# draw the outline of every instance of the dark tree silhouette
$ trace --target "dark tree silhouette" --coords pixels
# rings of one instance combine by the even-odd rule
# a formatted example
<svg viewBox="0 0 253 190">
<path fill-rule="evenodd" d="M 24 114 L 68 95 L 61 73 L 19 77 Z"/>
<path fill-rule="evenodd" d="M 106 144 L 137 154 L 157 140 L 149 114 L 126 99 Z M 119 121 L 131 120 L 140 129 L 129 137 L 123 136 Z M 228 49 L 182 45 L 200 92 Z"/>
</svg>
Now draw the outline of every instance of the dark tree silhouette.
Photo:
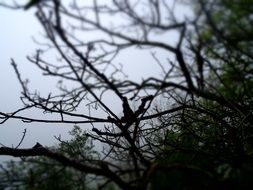
<svg viewBox="0 0 253 190">
<path fill-rule="evenodd" d="M 189 6 L 185 1 L 143 0 L 130 1 L 118 0 L 105 1 L 93 0 L 86 4 L 78 1 L 72 1 L 66 4 L 59 0 L 41 1 L 32 8 L 36 9 L 36 16 L 44 31 L 45 41 L 33 56 L 28 56 L 28 61 L 38 67 L 45 76 L 53 77 L 58 80 L 58 94 L 50 93 L 45 97 L 36 92 L 31 92 L 27 83 L 22 77 L 15 60 L 11 61 L 22 89 L 22 97 L 23 107 L 11 113 L 0 112 L 1 125 L 10 119 L 18 119 L 24 122 L 67 123 L 78 125 L 87 130 L 86 136 L 104 147 L 100 158 L 89 159 L 85 157 L 72 157 L 62 152 L 45 147 L 39 143 L 27 149 L 0 147 L 0 155 L 9 155 L 17 157 L 44 156 L 56 161 L 65 166 L 105 179 L 103 187 L 111 181 L 122 189 L 145 189 L 149 188 L 159 189 L 166 188 L 183 189 L 183 185 L 190 189 L 213 189 L 250 188 L 250 180 L 246 177 L 252 173 L 252 114 L 252 98 L 250 93 L 252 88 L 252 29 L 252 15 L 246 4 L 235 1 L 233 6 L 226 1 L 195 1 Z M 124 69 L 117 59 L 128 49 L 148 53 L 153 57 L 154 67 L 159 67 L 162 75 L 144 77 L 139 81 L 127 78 Z M 176 10 L 179 6 L 195 9 L 182 19 Z M 42 114 L 36 118 L 25 115 L 25 110 L 40 110 Z M 166 55 L 166 59 L 159 58 L 155 52 L 163 51 Z M 53 114 L 55 119 L 47 119 L 46 114 Z M 241 25 L 245 28 L 230 26 L 231 22 L 237 26 Z M 135 63 L 144 68 L 146 63 Z M 248 37 L 244 39 L 238 38 L 242 34 Z M 123 113 L 119 115 L 114 106 Z M 12 8 L 23 8 L 20 4 Z M 176 39 L 170 43 L 171 36 Z M 54 54 L 55 58 L 46 56 Z"/>
</svg>

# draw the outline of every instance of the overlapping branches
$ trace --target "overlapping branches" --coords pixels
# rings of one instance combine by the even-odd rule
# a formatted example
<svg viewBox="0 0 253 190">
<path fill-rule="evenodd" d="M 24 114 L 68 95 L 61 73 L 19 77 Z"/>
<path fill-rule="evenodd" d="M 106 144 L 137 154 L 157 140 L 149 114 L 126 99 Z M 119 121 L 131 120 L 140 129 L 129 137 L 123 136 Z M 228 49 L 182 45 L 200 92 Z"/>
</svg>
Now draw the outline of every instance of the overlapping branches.
<svg viewBox="0 0 253 190">
<path fill-rule="evenodd" d="M 166 135 L 166 130 L 178 125 L 178 116 L 184 124 L 184 119 L 191 116 L 184 113 L 188 110 L 193 113 L 201 113 L 225 125 L 225 130 L 234 131 L 232 127 L 220 116 L 202 105 L 198 100 L 202 98 L 208 101 L 212 101 L 243 116 L 252 122 L 249 116 L 249 108 L 225 97 L 207 81 L 206 72 L 210 70 L 219 76 L 212 64 L 203 54 L 205 42 L 195 43 L 192 36 L 192 32 L 196 32 L 195 38 L 199 38 L 201 29 L 197 23 L 203 14 L 200 10 L 199 16 L 182 20 L 178 19 L 174 11 L 175 6 L 163 0 L 133 1 L 113 0 L 106 3 L 95 0 L 90 4 L 81 4 L 76 0 L 68 5 L 58 0 L 42 1 L 35 5 L 37 18 L 43 29 L 46 43 L 42 45 L 43 49 L 36 51 L 35 56 L 28 56 L 28 61 L 35 65 L 47 76 L 57 78 L 58 82 L 58 94 L 49 93 L 45 98 L 38 93 L 31 93 L 28 84 L 22 77 L 14 60 L 11 61 L 22 89 L 22 99 L 24 107 L 12 113 L 0 112 L 1 125 L 9 119 L 17 119 L 27 122 L 60 123 L 88 124 L 91 130 L 87 135 L 91 138 L 101 143 L 105 148 L 103 161 L 96 167 L 78 163 L 78 161 L 66 157 L 41 146 L 28 149 L 16 149 L 5 147 L 0 148 L 0 155 L 25 156 L 45 156 L 58 161 L 63 164 L 85 172 L 106 177 L 122 188 L 146 188 L 148 181 L 159 146 L 154 143 L 154 137 L 156 133 Z M 154 59 L 154 66 L 159 66 L 163 75 L 154 77 L 149 76 L 139 81 L 127 78 L 121 65 L 116 62 L 121 53 L 135 47 L 142 51 L 150 51 Z M 59 119 L 45 119 L 43 115 L 36 118 L 23 115 L 23 110 L 36 109 L 41 110 L 44 114 L 53 113 Z M 168 58 L 166 64 L 161 63 L 151 52 L 154 50 L 159 51 L 165 51 Z M 201 142 L 204 138 L 192 129 L 186 127 L 182 128 Z M 155 109 L 155 103 L 160 100 L 170 102 L 164 109 Z M 167 36 L 171 35 L 171 32 L 177 32 L 175 41 L 171 43 L 167 42 Z M 98 117 L 91 114 L 90 109 L 98 110 L 102 113 Z M 113 168 L 106 160 L 113 160 L 118 167 Z M 58 57 L 54 59 L 44 56 L 48 53 L 52 53 Z M 126 161 L 130 166 L 121 166 L 120 161 Z M 167 124 L 158 126 L 153 123 L 157 121 Z M 116 106 L 118 111 L 113 110 L 114 102 L 118 102 Z M 110 100 L 105 100 L 106 94 L 110 94 Z M 133 101 L 136 105 L 134 110 L 132 105 Z M 202 8 L 203 13 L 209 11 Z M 160 35 L 165 37 L 159 40 Z"/>
</svg>

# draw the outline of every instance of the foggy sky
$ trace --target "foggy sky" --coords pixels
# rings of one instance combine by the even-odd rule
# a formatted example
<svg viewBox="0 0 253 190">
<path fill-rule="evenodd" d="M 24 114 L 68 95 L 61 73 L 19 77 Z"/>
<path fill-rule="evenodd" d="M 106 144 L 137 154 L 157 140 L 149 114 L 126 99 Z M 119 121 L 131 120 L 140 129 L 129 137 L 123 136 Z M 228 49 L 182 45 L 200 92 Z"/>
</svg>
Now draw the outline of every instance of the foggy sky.
<svg viewBox="0 0 253 190">
<path fill-rule="evenodd" d="M 17 64 L 23 79 L 28 78 L 33 89 L 39 88 L 38 90 L 46 91 L 49 88 L 54 88 L 54 83 L 47 79 L 41 76 L 41 71 L 26 60 L 26 55 L 32 55 L 39 46 L 33 41 L 32 37 L 41 38 L 42 30 L 34 15 L 34 10 L 24 11 L 22 10 L 18 11 L 8 10 L 0 7 L 0 25 L 1 23 L 0 48 L 1 55 L 0 58 L 0 87 L 1 91 L 0 96 L 0 111 L 5 112 L 11 112 L 23 106 L 19 98 L 21 90 L 20 84 L 19 84 L 14 71 L 10 63 L 10 59 L 13 58 Z M 32 146 L 37 142 L 39 142 L 43 145 L 50 146 L 56 143 L 54 136 L 59 136 L 60 134 L 63 138 L 67 138 L 68 131 L 70 130 L 72 125 L 54 124 L 47 124 L 33 123 L 29 124 L 19 121 L 11 119 L 4 124 L 0 126 L 0 143 L 6 146 L 16 147 L 22 137 L 24 129 L 27 129 L 26 137 L 21 146 L 22 147 L 30 148 Z M 121 54 L 117 61 L 124 65 L 125 73 L 132 79 L 138 81 L 144 76 L 157 76 L 161 74 L 161 70 L 150 54 L 145 53 L 131 49 Z M 160 52 L 153 52 L 165 60 L 168 55 L 162 51 Z M 170 35 L 172 36 L 163 36 L 164 40 L 172 42 L 176 36 Z M 90 131 L 91 127 L 84 126 Z M 36 111 L 34 114 L 36 117 Z"/>
</svg>

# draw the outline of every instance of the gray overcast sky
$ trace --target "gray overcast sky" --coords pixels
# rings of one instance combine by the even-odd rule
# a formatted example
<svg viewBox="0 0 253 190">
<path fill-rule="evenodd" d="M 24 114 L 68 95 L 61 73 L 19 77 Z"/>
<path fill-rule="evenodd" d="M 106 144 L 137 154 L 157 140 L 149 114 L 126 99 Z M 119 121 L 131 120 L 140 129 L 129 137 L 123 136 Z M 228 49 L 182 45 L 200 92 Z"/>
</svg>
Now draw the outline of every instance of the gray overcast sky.
<svg viewBox="0 0 253 190">
<path fill-rule="evenodd" d="M 41 29 L 39 24 L 35 18 L 33 11 L 13 11 L 2 8 L 0 8 L 0 22 L 1 26 L 0 45 L 0 50 L 1 54 L 0 59 L 0 87 L 1 91 L 0 96 L 0 111 L 4 112 L 9 111 L 9 112 L 14 111 L 22 105 L 19 98 L 21 89 L 13 69 L 10 63 L 10 59 L 13 58 L 17 63 L 22 74 L 23 78 L 30 78 L 33 85 L 38 85 L 46 87 L 47 85 L 44 80 L 42 80 L 39 70 L 35 69 L 26 59 L 26 55 L 31 55 L 37 47 L 35 43 L 33 42 L 32 37 L 38 35 Z M 14 120 L 10 120 L 0 126 L 0 143 L 2 143 L 6 146 L 16 146 L 19 142 L 22 136 L 25 127 L 27 131 L 26 137 L 22 145 L 24 147 L 28 147 L 34 144 L 38 141 L 45 145 L 51 145 L 54 139 L 54 135 L 58 136 L 59 134 L 66 135 L 69 128 L 63 126 L 33 123 L 34 124 L 25 124 L 19 121 Z"/>
<path fill-rule="evenodd" d="M 51 83 L 41 76 L 40 71 L 27 61 L 26 56 L 33 54 L 38 47 L 31 38 L 34 37 L 40 37 L 41 32 L 41 28 L 34 15 L 34 11 L 14 11 L 0 8 L 0 24 L 1 22 L 0 48 L 2 55 L 0 58 L 0 86 L 1 90 L 0 97 L 0 111 L 14 111 L 22 106 L 19 98 L 21 89 L 13 69 L 10 63 L 10 59 L 13 58 L 16 62 L 23 78 L 23 79 L 28 78 L 32 86 L 39 86 L 38 90 L 42 88 L 45 90 Z M 63 124 L 41 124 L 37 123 L 27 124 L 14 120 L 9 120 L 4 125 L 0 125 L 0 142 L 7 146 L 17 145 L 22 136 L 23 129 L 27 127 L 27 134 L 23 146 L 30 146 L 38 141 L 47 145 L 51 144 L 54 135 L 62 134 L 65 135 L 67 130 L 71 128 L 61 126 Z M 133 78 L 140 79 L 142 75 L 153 75 L 157 74 L 155 68 L 149 69 L 150 57 L 145 56 L 142 52 L 138 52 L 134 51 L 129 51 L 122 54 L 119 60 L 124 66 L 127 74 Z M 143 70 L 143 64 L 147 66 Z M 138 57 L 138 61 L 136 63 L 136 57 Z"/>
<path fill-rule="evenodd" d="M 0 45 L 0 50 L 1 54 L 0 59 L 0 87 L 1 91 L 0 96 L 0 111 L 4 112 L 9 111 L 14 111 L 22 106 L 21 102 L 19 100 L 21 88 L 16 77 L 13 69 L 10 64 L 10 59 L 13 58 L 17 63 L 23 78 L 29 78 L 31 81 L 31 85 L 36 88 L 46 90 L 52 83 L 51 81 L 41 77 L 41 72 L 26 60 L 26 55 L 32 55 L 38 46 L 33 42 L 32 37 L 40 37 L 41 32 L 41 28 L 34 15 L 33 10 L 25 11 L 14 11 L 5 9 L 0 7 L 0 22 L 1 26 Z M 14 120 L 9 120 L 4 125 L 0 125 L 0 142 L 7 146 L 16 146 L 22 137 L 23 132 L 26 127 L 27 133 L 24 142 L 22 143 L 22 147 L 29 147 L 38 142 L 44 145 L 52 145 L 54 141 L 54 135 L 58 136 L 60 133 L 63 137 L 67 137 L 67 132 L 71 127 L 70 125 L 54 124 L 41 124 L 37 123 L 27 124 Z M 143 53 L 137 51 L 133 49 L 125 52 L 119 57 L 118 61 L 123 64 L 126 72 L 130 77 L 139 80 L 144 76 L 156 76 L 161 73 L 160 69 L 152 58 L 151 54 Z M 159 56 L 165 60 L 168 55 L 163 52 L 157 52 Z M 165 37 L 165 40 L 171 41 L 175 40 L 175 36 L 172 35 Z M 180 10 L 184 12 L 188 10 Z"/>
</svg>

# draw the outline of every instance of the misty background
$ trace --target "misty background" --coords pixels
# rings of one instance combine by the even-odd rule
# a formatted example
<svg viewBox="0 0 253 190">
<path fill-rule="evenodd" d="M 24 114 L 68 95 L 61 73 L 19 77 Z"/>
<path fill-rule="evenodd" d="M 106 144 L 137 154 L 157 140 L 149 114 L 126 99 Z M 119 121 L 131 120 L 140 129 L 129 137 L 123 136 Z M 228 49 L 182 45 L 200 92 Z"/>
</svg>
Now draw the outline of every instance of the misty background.
<svg viewBox="0 0 253 190">
<path fill-rule="evenodd" d="M 29 79 L 29 86 L 33 91 L 37 90 L 43 94 L 47 94 L 56 89 L 57 80 L 43 76 L 39 69 L 29 62 L 26 57 L 35 53 L 36 49 L 41 48 L 34 40 L 43 42 L 43 30 L 36 18 L 33 9 L 28 11 L 18 10 L 10 10 L 0 7 L 0 22 L 1 26 L 0 45 L 0 50 L 1 54 L 0 59 L 0 87 L 1 91 L 0 96 L 0 112 L 12 112 L 22 107 L 22 103 L 20 100 L 21 87 L 17 79 L 15 72 L 11 65 L 11 58 L 13 58 L 17 64 L 23 79 Z M 55 137 L 61 136 L 64 140 L 69 138 L 68 131 L 70 131 L 74 124 L 66 124 L 30 123 L 24 123 L 19 120 L 10 119 L 0 126 L 0 142 L 2 146 L 15 147 L 17 146 L 22 138 L 24 130 L 26 129 L 26 134 L 20 148 L 29 148 L 38 142 L 45 146 L 50 146 L 58 144 Z M 122 64 L 126 75 L 132 79 L 138 81 L 147 76 L 151 77 L 152 76 L 162 75 L 162 71 L 154 57 L 154 55 L 166 66 L 168 59 L 173 61 L 173 57 L 172 57 L 163 51 L 152 50 L 148 49 L 145 51 L 132 48 L 122 52 L 116 59 L 115 62 Z M 177 37 L 176 32 L 168 34 L 162 37 L 160 40 L 165 40 L 169 43 L 174 43 Z M 113 107 L 120 115 L 123 110 L 118 110 L 117 101 L 108 95 L 107 103 L 112 105 Z M 177 11 L 178 16 L 183 18 L 186 13 L 189 14 L 188 9 L 180 7 Z M 26 113 L 37 118 L 44 117 L 35 111 Z M 91 130 L 93 126 L 87 125 L 81 126 L 84 129 Z M 0 159 L 4 159 L 6 157 L 1 157 Z"/>
</svg>

